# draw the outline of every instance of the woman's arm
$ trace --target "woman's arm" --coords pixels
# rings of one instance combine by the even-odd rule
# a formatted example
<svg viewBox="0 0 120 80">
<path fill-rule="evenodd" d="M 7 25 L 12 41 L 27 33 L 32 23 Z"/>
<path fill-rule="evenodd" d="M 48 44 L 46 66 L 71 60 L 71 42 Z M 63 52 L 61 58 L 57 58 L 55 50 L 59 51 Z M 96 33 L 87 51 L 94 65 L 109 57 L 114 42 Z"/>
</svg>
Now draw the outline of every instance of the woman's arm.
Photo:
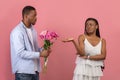
<svg viewBox="0 0 120 80">
<path fill-rule="evenodd" d="M 101 54 L 93 56 L 85 56 L 82 58 L 93 60 L 97 60 L 95 61 L 100 60 L 105 60 L 106 56 L 106 43 L 105 39 L 102 39 L 102 45 Z"/>
<path fill-rule="evenodd" d="M 78 38 L 78 44 L 73 38 L 69 38 L 65 40 L 62 41 L 65 42 L 72 42 L 74 45 L 77 51 L 77 54 L 81 55 L 79 56 L 84 56 L 85 55 L 84 48 L 84 35 L 80 35 Z"/>
<path fill-rule="evenodd" d="M 79 46 L 78 44 L 79 48 L 78 54 L 81 56 L 85 56 L 85 55 L 84 42 L 85 38 L 84 35 L 80 35 L 78 38 L 78 42 Z"/>
</svg>

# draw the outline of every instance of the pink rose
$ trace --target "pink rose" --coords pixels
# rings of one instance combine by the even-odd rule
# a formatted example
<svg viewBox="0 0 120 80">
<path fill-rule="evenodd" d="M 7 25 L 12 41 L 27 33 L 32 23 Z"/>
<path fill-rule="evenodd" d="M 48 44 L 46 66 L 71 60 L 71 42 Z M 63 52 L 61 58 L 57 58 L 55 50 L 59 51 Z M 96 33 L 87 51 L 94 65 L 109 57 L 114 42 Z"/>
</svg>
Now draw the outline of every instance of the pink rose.
<svg viewBox="0 0 120 80">
<path fill-rule="evenodd" d="M 52 38 L 53 40 L 53 38 L 57 38 L 58 36 L 55 32 L 51 32 L 50 34 Z"/>
<path fill-rule="evenodd" d="M 40 33 L 40 38 L 44 40 L 49 40 L 56 39 L 58 37 L 57 33 L 53 32 L 50 32 L 47 30 L 43 31 Z"/>
<path fill-rule="evenodd" d="M 48 31 L 45 37 L 46 40 L 51 40 L 52 38 L 50 31 L 49 33 Z"/>
<path fill-rule="evenodd" d="M 42 39 L 45 39 L 46 35 L 48 32 L 46 29 L 44 32 L 43 30 L 40 34 L 40 38 Z"/>
</svg>

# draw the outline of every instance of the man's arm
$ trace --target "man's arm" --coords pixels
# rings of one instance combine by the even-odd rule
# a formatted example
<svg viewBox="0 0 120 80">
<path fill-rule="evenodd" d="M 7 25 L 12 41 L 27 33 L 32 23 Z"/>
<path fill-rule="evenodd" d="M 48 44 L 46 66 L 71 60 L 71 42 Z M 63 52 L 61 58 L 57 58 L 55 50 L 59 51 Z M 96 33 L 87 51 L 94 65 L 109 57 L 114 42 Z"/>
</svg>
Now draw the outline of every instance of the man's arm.
<svg viewBox="0 0 120 80">
<path fill-rule="evenodd" d="M 19 56 L 22 58 L 30 59 L 39 58 L 40 56 L 40 52 L 38 52 L 30 51 L 26 50 L 24 38 L 22 33 L 20 32 L 16 32 L 18 31 L 14 32 L 13 32 L 10 37 L 11 41 L 11 46 L 14 46 L 11 48 L 14 48 L 14 52 Z"/>
</svg>

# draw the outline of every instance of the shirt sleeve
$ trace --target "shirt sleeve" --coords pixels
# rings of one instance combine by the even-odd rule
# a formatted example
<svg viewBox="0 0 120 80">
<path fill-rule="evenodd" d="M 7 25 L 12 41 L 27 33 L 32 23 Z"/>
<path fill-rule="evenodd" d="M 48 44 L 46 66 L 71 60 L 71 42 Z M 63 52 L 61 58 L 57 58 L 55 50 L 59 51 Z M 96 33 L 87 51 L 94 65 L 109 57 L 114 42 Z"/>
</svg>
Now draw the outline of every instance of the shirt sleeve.
<svg viewBox="0 0 120 80">
<path fill-rule="evenodd" d="M 38 52 L 30 51 L 26 50 L 24 38 L 23 34 L 20 32 L 15 32 L 11 34 L 11 41 L 13 45 L 12 45 L 14 49 L 15 55 L 16 53 L 19 57 L 27 59 L 33 59 L 40 58 L 40 52 Z"/>
</svg>

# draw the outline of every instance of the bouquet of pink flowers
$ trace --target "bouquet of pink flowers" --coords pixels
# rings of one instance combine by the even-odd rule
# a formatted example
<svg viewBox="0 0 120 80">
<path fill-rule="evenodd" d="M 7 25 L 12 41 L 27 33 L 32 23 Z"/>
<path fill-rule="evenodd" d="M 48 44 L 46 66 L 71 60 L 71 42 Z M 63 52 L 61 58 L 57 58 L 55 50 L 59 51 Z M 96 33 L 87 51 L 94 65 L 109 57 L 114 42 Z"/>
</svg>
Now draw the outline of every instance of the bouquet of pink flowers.
<svg viewBox="0 0 120 80">
<path fill-rule="evenodd" d="M 58 37 L 57 33 L 53 32 L 50 32 L 47 30 L 43 31 L 40 33 L 40 38 L 45 41 L 44 42 L 43 48 L 46 50 L 49 49 L 52 44 L 53 46 L 53 40 L 56 40 Z M 43 71 L 45 72 L 47 68 L 47 66 L 48 58 L 46 57 L 44 57 L 44 62 Z"/>
</svg>

